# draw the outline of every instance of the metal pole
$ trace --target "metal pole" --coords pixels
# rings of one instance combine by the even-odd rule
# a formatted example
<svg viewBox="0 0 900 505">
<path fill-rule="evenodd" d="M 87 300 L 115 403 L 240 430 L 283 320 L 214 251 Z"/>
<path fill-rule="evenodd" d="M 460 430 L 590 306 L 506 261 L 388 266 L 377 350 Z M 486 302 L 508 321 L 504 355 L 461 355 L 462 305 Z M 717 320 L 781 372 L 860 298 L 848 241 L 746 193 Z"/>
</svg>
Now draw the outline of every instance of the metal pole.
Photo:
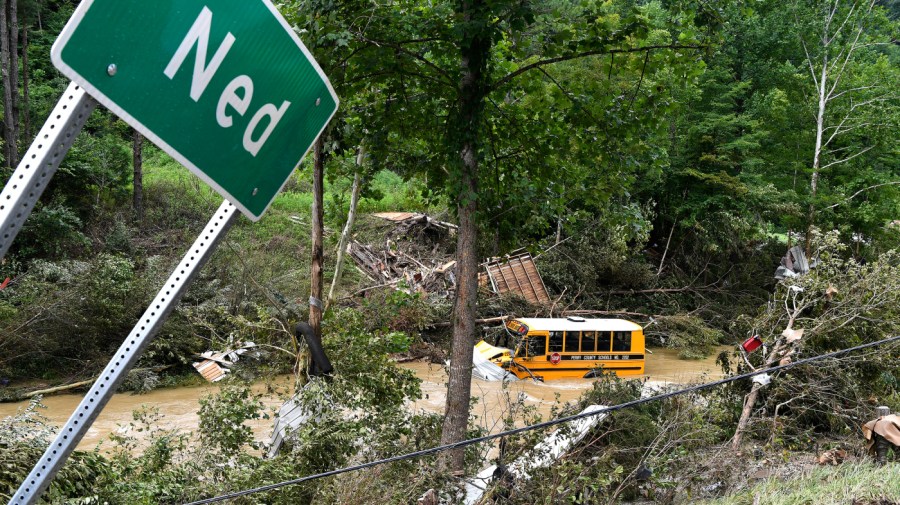
<svg viewBox="0 0 900 505">
<path fill-rule="evenodd" d="M 10 501 L 10 505 L 34 504 L 82 438 L 134 364 L 151 341 L 199 271 L 209 258 L 239 213 L 231 203 L 224 201 L 186 254 L 94 384 Z"/>
<path fill-rule="evenodd" d="M 0 194 L 0 259 L 2 259 L 52 177 L 97 103 L 84 89 L 74 83 L 70 84 Z"/>
</svg>

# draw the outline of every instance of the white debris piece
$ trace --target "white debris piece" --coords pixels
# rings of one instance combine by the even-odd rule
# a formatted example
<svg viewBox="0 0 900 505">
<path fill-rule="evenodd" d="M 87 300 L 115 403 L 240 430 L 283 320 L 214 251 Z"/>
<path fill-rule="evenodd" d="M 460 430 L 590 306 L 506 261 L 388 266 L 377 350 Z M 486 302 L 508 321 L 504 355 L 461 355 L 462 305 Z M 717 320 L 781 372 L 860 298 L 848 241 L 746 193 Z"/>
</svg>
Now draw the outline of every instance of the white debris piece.
<svg viewBox="0 0 900 505">
<path fill-rule="evenodd" d="M 288 430 L 293 430 L 305 423 L 313 416 L 303 407 L 295 396 L 282 404 L 276 418 L 271 438 L 268 443 L 267 457 L 271 458 L 275 456 L 283 443 Z"/>
<path fill-rule="evenodd" d="M 484 357 L 481 353 L 475 352 L 473 355 L 473 366 L 474 364 L 473 374 L 480 379 L 487 381 L 514 381 L 519 380 L 517 376 Z"/>
<path fill-rule="evenodd" d="M 759 384 L 760 386 L 764 386 L 768 385 L 771 381 L 771 376 L 765 373 L 763 374 L 757 375 L 752 378 L 752 382 Z"/>
<path fill-rule="evenodd" d="M 226 374 L 230 372 L 230 367 L 239 361 L 240 356 L 257 347 L 255 343 L 249 342 L 235 344 L 237 348 L 228 350 L 221 352 L 207 351 L 198 356 L 204 360 L 202 361 L 193 363 L 194 368 L 205 378 L 212 382 L 217 382 L 226 377 Z"/>
<path fill-rule="evenodd" d="M 529 452 L 519 458 L 506 469 L 513 478 L 529 479 L 530 471 L 547 466 L 567 452 L 574 446 L 582 441 L 589 431 L 595 426 L 608 417 L 608 412 L 578 419 L 567 423 L 571 430 L 558 429 L 552 433 L 543 441 L 537 445 Z M 481 499 L 490 484 L 497 469 L 497 465 L 491 465 L 480 472 L 473 478 L 466 480 L 464 504 L 473 505 Z M 590 405 L 580 413 L 584 414 L 604 409 L 604 405 Z"/>
</svg>

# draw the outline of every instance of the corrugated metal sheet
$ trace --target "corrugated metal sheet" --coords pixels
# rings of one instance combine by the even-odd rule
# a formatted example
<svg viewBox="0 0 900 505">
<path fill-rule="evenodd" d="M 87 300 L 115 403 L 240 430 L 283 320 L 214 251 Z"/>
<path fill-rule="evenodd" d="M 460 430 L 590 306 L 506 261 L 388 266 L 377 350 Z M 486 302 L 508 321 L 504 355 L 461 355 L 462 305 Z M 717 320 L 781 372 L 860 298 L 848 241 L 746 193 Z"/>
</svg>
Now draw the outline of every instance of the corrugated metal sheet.
<svg viewBox="0 0 900 505">
<path fill-rule="evenodd" d="M 533 304 L 543 304 L 551 302 L 549 294 L 538 271 L 530 252 L 519 255 L 483 263 L 493 292 L 500 294 L 511 292 L 518 294 Z"/>
</svg>

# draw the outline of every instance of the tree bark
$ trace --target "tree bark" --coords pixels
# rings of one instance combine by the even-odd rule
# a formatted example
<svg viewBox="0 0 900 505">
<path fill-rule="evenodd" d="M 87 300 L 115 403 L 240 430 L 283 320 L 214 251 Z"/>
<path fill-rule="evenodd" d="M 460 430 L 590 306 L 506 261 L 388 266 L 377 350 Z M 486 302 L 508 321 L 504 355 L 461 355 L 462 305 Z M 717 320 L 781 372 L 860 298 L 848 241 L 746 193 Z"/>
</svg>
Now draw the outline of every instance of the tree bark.
<svg viewBox="0 0 900 505">
<path fill-rule="evenodd" d="M 0 71 L 2 75 L 4 119 L 4 162 L 6 167 L 12 168 L 16 166 L 15 145 L 15 133 L 13 112 L 13 96 L 11 83 L 8 17 L 9 1 L 3 0 L 0 3 Z"/>
<path fill-rule="evenodd" d="M 356 162 L 357 167 L 351 191 L 350 207 L 348 213 L 347 221 L 341 235 L 337 250 L 336 263 L 334 275 L 328 294 L 326 305 L 326 310 L 333 303 L 337 286 L 341 278 L 346 249 L 354 225 L 361 186 L 361 174 L 365 156 L 365 146 L 361 143 Z"/>
<path fill-rule="evenodd" d="M 745 398 L 744 404 L 742 410 L 732 441 L 732 449 L 736 451 L 740 450 L 742 438 L 758 399 L 759 393 L 763 386 L 758 383 L 754 382 L 749 393 Z M 785 341 L 779 339 L 771 353 L 768 356 L 765 362 L 764 368 L 770 368 L 776 361 L 780 360 L 785 349 Z M 787 330 L 792 328 L 792 324 L 787 326 Z"/>
<path fill-rule="evenodd" d="M 806 254 L 808 258 L 811 257 L 811 240 L 812 230 L 815 225 L 815 199 L 817 195 L 818 183 L 820 172 L 825 116 L 827 101 L 826 91 L 828 62 L 827 54 L 828 44 L 827 31 L 823 38 L 824 47 L 825 49 L 822 64 L 822 71 L 817 91 L 818 101 L 816 120 L 816 136 L 810 186 L 810 202 L 808 212 L 808 223 L 806 237 Z"/>
<path fill-rule="evenodd" d="M 19 115 L 19 100 L 18 91 L 19 69 L 18 53 L 19 45 L 18 40 L 19 34 L 18 11 L 18 0 L 8 0 L 9 10 L 9 45 L 10 51 L 9 55 L 10 61 L 10 82 L 13 100 L 12 102 L 13 124 L 13 137 L 15 141 L 13 148 L 16 155 L 15 163 L 18 164 Z"/>
<path fill-rule="evenodd" d="M 133 130 L 133 209 L 135 221 L 139 223 L 143 222 L 144 217 L 143 198 L 142 169 L 142 156 L 143 136 L 137 130 Z"/>
<path fill-rule="evenodd" d="M 482 0 L 464 0 L 458 6 L 458 13 L 472 32 L 464 34 L 464 39 L 460 45 L 461 67 L 457 106 L 451 118 L 449 136 L 459 148 L 459 180 L 454 181 L 459 225 L 457 241 L 457 273 L 459 281 L 455 295 L 450 365 L 446 406 L 441 438 L 441 445 L 462 441 L 466 437 L 470 400 L 477 292 L 477 255 L 476 251 L 478 175 L 478 137 L 483 115 L 486 89 L 486 64 L 491 48 L 490 23 L 476 17 L 489 10 Z M 457 475 L 464 472 L 464 447 L 441 454 L 441 465 Z"/>
<path fill-rule="evenodd" d="M 322 299 L 323 283 L 323 234 L 324 230 L 323 219 L 323 196 L 324 148 L 324 135 L 320 135 L 314 144 L 313 193 L 313 201 L 311 215 L 311 239 L 312 243 L 311 260 L 311 288 L 309 322 L 315 333 L 316 338 L 321 342 Z"/>
<path fill-rule="evenodd" d="M 22 33 L 22 80 L 23 90 L 22 105 L 23 113 L 22 122 L 24 129 L 20 132 L 29 142 L 32 138 L 31 129 L 29 79 L 29 70 L 28 49 L 29 45 L 28 38 L 28 23 L 23 24 Z"/>
</svg>

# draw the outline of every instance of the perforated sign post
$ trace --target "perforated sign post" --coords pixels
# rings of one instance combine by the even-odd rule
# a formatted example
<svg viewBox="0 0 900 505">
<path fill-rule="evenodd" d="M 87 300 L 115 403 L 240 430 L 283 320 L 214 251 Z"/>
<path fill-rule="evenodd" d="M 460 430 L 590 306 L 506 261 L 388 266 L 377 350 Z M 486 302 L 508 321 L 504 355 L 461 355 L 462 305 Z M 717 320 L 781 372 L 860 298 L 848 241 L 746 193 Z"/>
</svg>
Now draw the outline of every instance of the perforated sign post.
<svg viewBox="0 0 900 505">
<path fill-rule="evenodd" d="M 83 0 L 52 49 L 52 60 L 72 82 L 0 195 L 0 254 L 2 258 L 96 104 L 103 104 L 211 185 L 226 198 L 54 440 L 9 502 L 14 505 L 35 503 L 141 355 L 241 211 L 252 220 L 259 219 L 337 110 L 338 100 L 327 78 L 298 38 L 268 0 Z"/>
</svg>

